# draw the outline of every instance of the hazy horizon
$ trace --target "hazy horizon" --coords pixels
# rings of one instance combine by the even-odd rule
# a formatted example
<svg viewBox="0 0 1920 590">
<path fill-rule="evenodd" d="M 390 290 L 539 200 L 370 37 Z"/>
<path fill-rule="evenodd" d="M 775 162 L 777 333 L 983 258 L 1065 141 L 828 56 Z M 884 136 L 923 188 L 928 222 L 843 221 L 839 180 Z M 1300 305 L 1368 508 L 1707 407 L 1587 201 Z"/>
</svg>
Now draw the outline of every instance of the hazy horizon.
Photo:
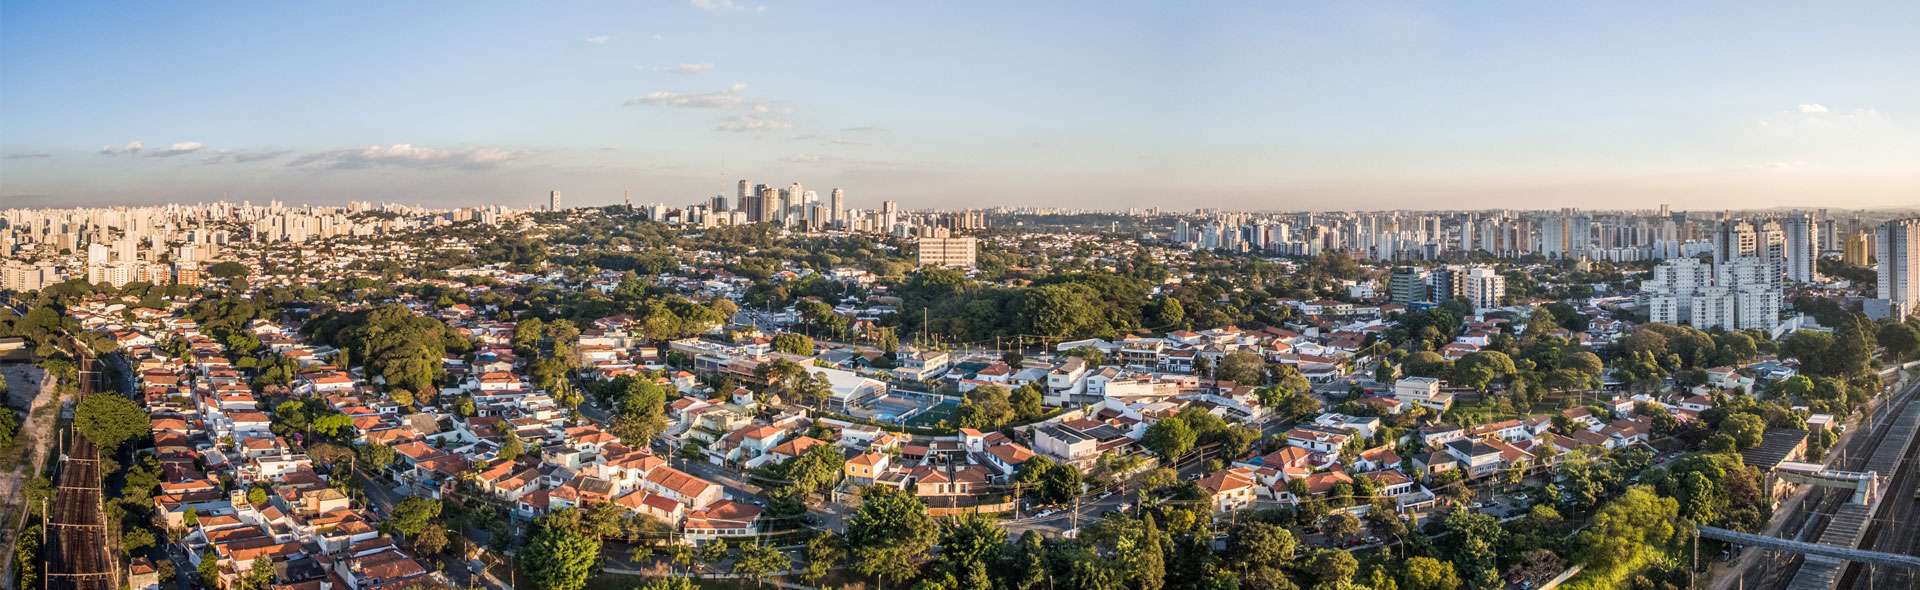
<svg viewBox="0 0 1920 590">
<path fill-rule="evenodd" d="M 847 190 L 848 207 L 871 208 L 890 198 L 905 208 L 1010 206 L 1258 210 L 1652 208 L 1664 203 L 1678 210 L 1913 207 L 1920 200 L 1920 5 L 1904 3 L 1547 6 L 1519 3 L 1432 6 L 1179 6 L 1141 3 L 868 5 L 700 0 L 635 6 L 588 4 L 521 6 L 343 4 L 194 6 L 0 3 L 0 208 L 93 206 L 218 200 L 331 204 L 363 199 L 443 207 L 491 203 L 530 208 L 558 189 L 568 205 L 660 202 L 677 206 L 733 191 L 734 180 Z"/>
</svg>

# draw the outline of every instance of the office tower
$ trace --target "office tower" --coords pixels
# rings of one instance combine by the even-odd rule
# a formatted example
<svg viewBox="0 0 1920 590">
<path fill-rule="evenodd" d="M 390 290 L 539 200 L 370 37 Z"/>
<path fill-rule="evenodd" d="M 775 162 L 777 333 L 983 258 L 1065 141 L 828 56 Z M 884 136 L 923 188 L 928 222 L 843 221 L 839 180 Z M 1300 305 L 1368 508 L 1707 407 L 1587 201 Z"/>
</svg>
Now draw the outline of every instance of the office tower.
<svg viewBox="0 0 1920 590">
<path fill-rule="evenodd" d="M 756 193 L 752 190 L 748 180 L 744 179 L 740 179 L 737 184 L 737 189 L 736 200 L 743 202 L 749 197 Z"/>
<path fill-rule="evenodd" d="M 1800 283 L 1812 283 L 1816 274 L 1816 263 L 1820 255 L 1819 227 L 1815 219 L 1806 213 L 1788 216 L 1780 226 L 1783 234 L 1784 274 L 1787 280 Z"/>
<path fill-rule="evenodd" d="M 623 205 L 630 210 L 632 207 L 631 194 L 631 190 L 623 190 Z"/>
<path fill-rule="evenodd" d="M 973 237 L 923 237 L 918 240 L 918 251 L 917 256 L 918 264 L 922 266 L 936 266 L 965 268 L 969 269 L 975 267 L 977 239 Z"/>
<path fill-rule="evenodd" d="M 557 211 L 560 209 L 561 199 L 561 192 L 556 190 L 550 192 L 548 207 L 548 211 Z"/>
<path fill-rule="evenodd" d="M 1488 309 L 1500 306 L 1504 295 L 1504 277 L 1490 267 L 1477 266 L 1467 269 L 1463 279 L 1465 300 L 1476 310 Z"/>
<path fill-rule="evenodd" d="M 1413 267 L 1395 267 L 1389 279 L 1389 290 L 1391 302 L 1404 305 L 1428 301 L 1428 280 L 1427 273 L 1421 269 Z"/>
<path fill-rule="evenodd" d="M 723 213 L 728 211 L 728 201 L 724 195 L 717 195 L 710 201 L 710 208 L 713 213 Z"/>
<path fill-rule="evenodd" d="M 1875 231 L 1875 254 L 1878 260 L 1878 276 L 1877 297 L 1868 307 L 1868 316 L 1902 319 L 1920 310 L 1920 217 L 1887 221 Z"/>
<path fill-rule="evenodd" d="M 830 194 L 830 213 L 829 222 L 835 224 L 840 222 L 845 214 L 844 191 L 840 188 L 833 188 Z"/>
</svg>

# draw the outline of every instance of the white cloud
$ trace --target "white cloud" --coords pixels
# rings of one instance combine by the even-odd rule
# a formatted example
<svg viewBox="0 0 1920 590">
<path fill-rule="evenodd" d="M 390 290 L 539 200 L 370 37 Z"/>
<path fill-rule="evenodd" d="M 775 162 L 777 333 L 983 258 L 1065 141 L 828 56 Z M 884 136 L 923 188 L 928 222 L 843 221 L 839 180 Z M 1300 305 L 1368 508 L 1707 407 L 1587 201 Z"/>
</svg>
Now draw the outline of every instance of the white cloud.
<svg viewBox="0 0 1920 590">
<path fill-rule="evenodd" d="M 736 10 L 743 8 L 732 0 L 691 0 L 691 5 L 696 8 L 709 11 Z"/>
<path fill-rule="evenodd" d="M 201 160 L 203 164 L 211 165 L 222 164 L 230 161 L 236 163 L 247 163 L 275 159 L 291 154 L 291 150 L 233 150 L 222 149 L 213 152 Z"/>
<path fill-rule="evenodd" d="M 754 110 L 724 120 L 714 128 L 719 131 L 749 133 L 791 128 L 792 124 L 781 115 L 767 110 Z"/>
<path fill-rule="evenodd" d="M 396 144 L 389 146 L 373 146 L 315 152 L 302 155 L 287 163 L 289 167 L 310 166 L 337 169 L 356 169 L 378 167 L 400 167 L 426 169 L 441 168 L 459 168 L 472 169 L 489 168 L 520 157 L 519 153 L 496 148 L 478 148 L 451 150 L 404 144 Z"/>
<path fill-rule="evenodd" d="M 189 154 L 202 150 L 206 146 L 199 142 L 178 142 L 164 149 L 160 149 L 147 154 L 148 157 L 171 157 Z"/>
<path fill-rule="evenodd" d="M 584 38 L 586 43 L 598 45 L 603 45 L 611 40 L 611 36 L 607 35 L 597 35 Z"/>
<path fill-rule="evenodd" d="M 99 153 L 103 155 L 114 156 L 122 154 L 134 154 L 140 152 L 144 147 L 143 141 L 137 140 L 133 140 L 122 146 L 113 146 L 111 145 L 103 146 Z"/>
<path fill-rule="evenodd" d="M 710 63 L 684 63 L 667 68 L 666 71 L 678 74 L 686 74 L 690 75 L 703 73 L 712 70 L 715 64 Z"/>
<path fill-rule="evenodd" d="M 624 106 L 659 106 L 708 109 L 717 108 L 732 108 L 747 104 L 747 100 L 741 94 L 748 87 L 744 84 L 736 83 L 723 90 L 699 93 L 682 93 L 666 91 L 656 91 L 643 96 L 625 101 Z"/>
<path fill-rule="evenodd" d="M 1800 104 L 1798 107 L 1798 111 L 1805 114 L 1824 113 L 1830 112 L 1826 106 L 1816 103 L 1811 104 Z"/>
</svg>

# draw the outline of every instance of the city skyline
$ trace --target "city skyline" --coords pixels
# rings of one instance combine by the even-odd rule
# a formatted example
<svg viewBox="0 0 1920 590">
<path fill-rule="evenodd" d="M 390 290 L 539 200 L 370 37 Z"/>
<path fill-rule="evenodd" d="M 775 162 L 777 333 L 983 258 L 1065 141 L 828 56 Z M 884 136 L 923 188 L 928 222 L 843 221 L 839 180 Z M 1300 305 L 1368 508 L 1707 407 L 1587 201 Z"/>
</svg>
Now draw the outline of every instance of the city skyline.
<svg viewBox="0 0 1920 590">
<path fill-rule="evenodd" d="M 142 7 L 0 5 L 0 202 L 29 207 L 241 200 L 328 204 L 364 199 L 441 206 L 542 204 L 552 189 L 578 205 L 618 204 L 629 189 L 636 201 L 681 204 L 723 193 L 733 177 L 848 187 L 850 207 L 895 200 L 904 207 L 1026 205 L 1108 209 L 1135 207 L 1295 210 L 1609 207 L 1646 208 L 1886 207 L 1920 202 L 1920 132 L 1910 120 L 1920 99 L 1920 44 L 1905 31 L 1913 5 L 1682 7 L 1337 7 L 1277 11 L 1220 7 L 1092 6 L 840 7 L 701 1 L 625 8 L 571 6 L 531 9 L 361 6 L 354 10 L 230 6 L 198 13 Z"/>
</svg>

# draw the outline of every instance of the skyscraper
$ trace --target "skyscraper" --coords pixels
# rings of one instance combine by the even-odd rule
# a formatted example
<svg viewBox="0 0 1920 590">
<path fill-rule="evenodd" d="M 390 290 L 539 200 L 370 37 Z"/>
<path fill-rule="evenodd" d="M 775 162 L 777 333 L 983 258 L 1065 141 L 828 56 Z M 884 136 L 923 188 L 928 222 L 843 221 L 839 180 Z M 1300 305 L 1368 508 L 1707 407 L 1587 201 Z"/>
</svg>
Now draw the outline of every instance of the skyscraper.
<svg viewBox="0 0 1920 590">
<path fill-rule="evenodd" d="M 561 204 L 561 195 L 560 191 L 555 190 L 550 192 L 548 208 L 549 211 L 559 211 Z"/>
<path fill-rule="evenodd" d="M 759 221 L 774 223 L 783 223 L 783 211 L 780 192 L 777 188 L 762 185 L 760 189 L 759 210 Z"/>
<path fill-rule="evenodd" d="M 1809 283 L 1813 281 L 1816 273 L 1816 264 L 1820 254 L 1820 228 L 1816 219 L 1804 212 L 1786 218 L 1782 224 L 1782 229 L 1784 236 L 1784 257 L 1785 275 L 1788 280 L 1801 283 Z"/>
<path fill-rule="evenodd" d="M 1887 221 L 1875 231 L 1875 254 L 1878 259 L 1878 276 L 1877 297 L 1867 309 L 1868 316 L 1902 319 L 1920 310 L 1920 217 Z"/>
<path fill-rule="evenodd" d="M 831 225 L 839 223 L 845 214 L 844 191 L 840 188 L 833 188 L 830 194 L 830 205 L 831 211 L 828 221 Z"/>
</svg>

